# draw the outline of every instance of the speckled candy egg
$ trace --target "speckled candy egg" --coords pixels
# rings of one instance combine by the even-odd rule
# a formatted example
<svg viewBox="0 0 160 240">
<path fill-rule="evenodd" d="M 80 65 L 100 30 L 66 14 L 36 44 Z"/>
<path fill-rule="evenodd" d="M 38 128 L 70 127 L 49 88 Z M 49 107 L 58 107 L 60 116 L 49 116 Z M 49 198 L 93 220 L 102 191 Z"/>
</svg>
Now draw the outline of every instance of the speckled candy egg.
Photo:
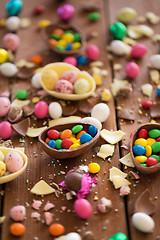
<svg viewBox="0 0 160 240">
<path fill-rule="evenodd" d="M 55 87 L 56 91 L 61 93 L 72 94 L 73 92 L 73 86 L 69 81 L 65 80 L 58 80 L 56 83 Z"/>
<path fill-rule="evenodd" d="M 40 101 L 35 105 L 34 112 L 37 118 L 42 119 L 43 119 L 47 116 L 48 112 L 48 107 L 47 103 L 43 101 Z"/>
<path fill-rule="evenodd" d="M 10 138 L 12 133 L 12 129 L 11 125 L 8 121 L 4 121 L 0 123 L 0 137 L 5 140 L 5 139 L 9 139 Z"/>
<path fill-rule="evenodd" d="M 6 164 L 2 161 L 0 161 L 0 176 L 1 178 L 4 174 L 6 170 Z"/>
<path fill-rule="evenodd" d="M 9 17 L 6 21 L 6 28 L 10 31 L 16 31 L 20 28 L 21 22 L 20 18 L 16 16 L 13 16 Z"/>
<path fill-rule="evenodd" d="M 9 49 L 12 51 L 16 51 L 18 48 L 20 44 L 20 40 L 18 36 L 16 34 L 12 33 L 9 33 L 7 34 L 3 37 L 2 42 L 4 48 Z"/>
<path fill-rule="evenodd" d="M 80 198 L 81 199 L 77 199 L 74 204 L 74 209 L 78 217 L 79 217 L 83 219 L 87 219 L 91 216 L 92 212 L 92 207 L 88 200 Z"/>
<path fill-rule="evenodd" d="M 41 72 L 39 72 L 37 73 L 32 76 L 31 83 L 34 88 L 39 89 L 41 88 L 41 82 L 40 84 L 41 78 L 41 74 L 42 76 Z"/>
<path fill-rule="evenodd" d="M 15 221 L 23 221 L 26 214 L 26 210 L 24 206 L 22 205 L 17 205 L 19 206 L 15 206 L 10 209 L 10 217 Z"/>
<path fill-rule="evenodd" d="M 75 10 L 75 8 L 70 4 L 65 4 L 61 6 L 60 6 L 57 11 L 58 14 L 61 20 L 66 21 L 70 20 L 74 14 Z"/>
<path fill-rule="evenodd" d="M 75 232 L 70 232 L 72 233 L 68 233 L 68 234 L 64 236 L 64 240 L 82 240 L 81 236 L 77 233 Z"/>
<path fill-rule="evenodd" d="M 68 81 L 72 83 L 73 85 L 75 83 L 78 77 L 78 75 L 76 71 L 72 70 L 67 70 L 69 71 L 65 71 L 61 76 L 60 79 L 63 79 Z"/>
<path fill-rule="evenodd" d="M 23 162 L 24 164 L 22 156 L 17 152 L 16 151 L 12 151 L 8 153 L 5 158 L 5 162 L 7 170 L 12 173 L 19 171 L 23 166 Z"/>
<path fill-rule="evenodd" d="M 109 116 L 110 114 L 110 110 L 107 104 L 103 103 L 98 103 L 100 104 L 97 104 L 92 108 L 91 113 L 91 117 L 93 117 L 97 119 L 101 122 L 105 122 Z"/>
<path fill-rule="evenodd" d="M 84 94 L 88 92 L 89 92 L 90 88 L 90 86 L 89 82 L 85 79 L 81 78 L 82 79 L 79 79 L 75 82 L 74 87 L 74 92 L 77 94 Z"/>
<path fill-rule="evenodd" d="M 7 77 L 11 77 L 15 76 L 18 71 L 18 70 L 15 64 L 8 62 L 6 62 L 0 65 L 0 71 L 3 76 Z"/>
<path fill-rule="evenodd" d="M 9 112 L 10 108 L 10 100 L 6 97 L 0 97 L 0 117 L 3 117 Z"/>
<path fill-rule="evenodd" d="M 49 114 L 51 118 L 56 118 L 54 119 L 59 118 L 62 116 L 62 109 L 61 105 L 57 102 L 52 102 L 49 106 Z"/>
</svg>

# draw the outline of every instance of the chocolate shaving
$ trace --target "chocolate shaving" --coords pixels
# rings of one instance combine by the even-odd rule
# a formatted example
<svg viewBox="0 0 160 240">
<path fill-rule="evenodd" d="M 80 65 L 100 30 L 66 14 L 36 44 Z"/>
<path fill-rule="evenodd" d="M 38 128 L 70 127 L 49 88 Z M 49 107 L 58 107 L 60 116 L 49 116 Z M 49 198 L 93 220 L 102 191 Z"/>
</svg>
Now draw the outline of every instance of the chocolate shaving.
<svg viewBox="0 0 160 240">
<path fill-rule="evenodd" d="M 12 125 L 12 129 L 13 128 L 15 132 L 24 137 L 25 136 L 30 125 L 30 119 L 28 118 L 25 119 L 17 123 Z"/>
<path fill-rule="evenodd" d="M 31 77 L 33 74 L 33 70 L 29 69 L 25 67 L 21 67 L 23 68 L 20 68 L 16 76 L 21 79 L 27 79 L 31 78 Z"/>
<path fill-rule="evenodd" d="M 79 101 L 78 106 L 80 112 L 86 114 L 90 114 L 93 107 L 95 105 L 99 102 L 99 97 L 92 97 L 81 101 Z"/>
<path fill-rule="evenodd" d="M 95 239 L 94 235 L 92 231 L 87 231 L 84 236 L 84 240 L 95 240 Z"/>
<path fill-rule="evenodd" d="M 23 114 L 26 118 L 27 117 L 33 114 L 34 113 L 34 109 L 33 104 L 31 104 L 23 106 Z"/>
<path fill-rule="evenodd" d="M 131 170 L 128 174 L 129 177 L 133 180 L 139 180 L 139 178 L 140 178 L 138 174 L 132 171 Z"/>
<path fill-rule="evenodd" d="M 129 110 L 126 109 L 118 111 L 118 117 L 126 120 L 133 121 L 135 120 L 134 116 L 131 114 L 130 114 Z"/>
<path fill-rule="evenodd" d="M 119 96 L 126 97 L 127 98 L 132 91 L 132 86 L 133 85 L 129 84 L 126 86 L 121 86 L 117 94 Z"/>
<path fill-rule="evenodd" d="M 160 104 L 157 104 L 152 107 L 151 108 L 150 112 L 151 118 L 160 118 Z"/>
<path fill-rule="evenodd" d="M 77 107 L 76 103 L 71 102 L 71 103 L 65 105 L 67 106 L 63 106 L 62 104 L 62 112 L 63 116 L 69 116 L 74 115 L 77 111 Z"/>
</svg>

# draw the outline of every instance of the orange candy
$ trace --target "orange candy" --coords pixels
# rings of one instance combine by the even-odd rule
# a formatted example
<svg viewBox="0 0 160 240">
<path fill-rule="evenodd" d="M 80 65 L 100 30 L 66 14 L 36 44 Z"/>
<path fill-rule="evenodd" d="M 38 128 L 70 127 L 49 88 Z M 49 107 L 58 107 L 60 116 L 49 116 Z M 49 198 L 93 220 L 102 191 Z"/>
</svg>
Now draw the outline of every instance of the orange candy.
<svg viewBox="0 0 160 240">
<path fill-rule="evenodd" d="M 80 139 L 80 137 L 82 134 L 88 132 L 85 130 L 83 130 L 78 133 L 76 138 L 79 139 Z"/>
<path fill-rule="evenodd" d="M 57 45 L 57 41 L 54 39 L 49 39 L 48 42 L 51 46 L 55 47 Z"/>
<path fill-rule="evenodd" d="M 30 59 L 31 62 L 36 64 L 40 64 L 42 61 L 43 60 L 41 56 L 39 55 L 33 55 Z"/>
<path fill-rule="evenodd" d="M 49 229 L 49 233 L 53 236 L 58 236 L 62 235 L 65 231 L 65 229 L 63 225 L 57 223 L 53 223 L 55 224 L 50 225 Z"/>
<path fill-rule="evenodd" d="M 64 33 L 65 32 L 61 29 L 58 29 L 58 28 L 54 30 L 53 33 L 54 34 L 56 34 L 60 36 L 61 37 Z"/>
<path fill-rule="evenodd" d="M 46 138 L 45 142 L 48 143 L 51 139 L 50 138 Z"/>
<path fill-rule="evenodd" d="M 72 131 L 70 129 L 66 129 L 62 131 L 60 135 L 60 137 L 61 139 L 70 138 L 72 134 Z"/>
<path fill-rule="evenodd" d="M 10 233 L 15 236 L 20 236 L 24 234 L 25 230 L 26 230 L 24 225 L 20 223 L 13 223 L 12 225 L 11 223 L 10 229 Z"/>
</svg>

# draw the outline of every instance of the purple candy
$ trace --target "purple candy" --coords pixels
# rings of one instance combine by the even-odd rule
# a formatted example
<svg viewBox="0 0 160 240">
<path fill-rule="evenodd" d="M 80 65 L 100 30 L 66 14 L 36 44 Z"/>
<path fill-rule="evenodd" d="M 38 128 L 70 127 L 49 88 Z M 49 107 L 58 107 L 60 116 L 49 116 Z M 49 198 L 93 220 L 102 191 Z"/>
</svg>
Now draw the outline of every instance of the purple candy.
<svg viewBox="0 0 160 240">
<path fill-rule="evenodd" d="M 72 17 L 75 11 L 75 9 L 72 5 L 68 4 L 63 4 L 65 5 L 60 6 L 57 11 L 58 14 L 61 19 L 61 20 L 65 21 L 69 21 Z"/>
</svg>

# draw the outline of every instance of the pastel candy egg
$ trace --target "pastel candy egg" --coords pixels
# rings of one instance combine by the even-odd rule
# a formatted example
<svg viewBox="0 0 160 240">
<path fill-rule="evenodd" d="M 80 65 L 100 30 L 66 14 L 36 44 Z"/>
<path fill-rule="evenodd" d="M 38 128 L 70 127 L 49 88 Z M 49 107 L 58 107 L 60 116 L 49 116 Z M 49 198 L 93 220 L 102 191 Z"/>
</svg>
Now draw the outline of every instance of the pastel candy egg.
<svg viewBox="0 0 160 240">
<path fill-rule="evenodd" d="M 13 16 L 18 14 L 21 10 L 23 5 L 23 2 L 20 0 L 10 0 L 6 5 L 5 7 L 7 12 L 9 15 L 9 16 Z"/>
<path fill-rule="evenodd" d="M 0 153 L 0 161 L 4 161 L 5 158 L 3 153 L 2 152 L 1 150 Z"/>
<path fill-rule="evenodd" d="M 19 35 L 17 35 L 13 33 L 9 33 L 5 35 L 2 40 L 3 47 L 12 51 L 13 51 L 13 52 L 17 50 L 20 44 L 20 40 L 18 36 Z"/>
<path fill-rule="evenodd" d="M 8 62 L 6 62 L 0 65 L 0 71 L 3 76 L 7 77 L 11 77 L 15 76 L 18 71 L 18 70 L 15 64 Z"/>
<path fill-rule="evenodd" d="M 88 200 L 84 199 L 77 199 L 74 204 L 74 209 L 78 217 L 83 218 L 81 219 L 86 219 L 90 217 L 92 213 L 92 207 Z"/>
<path fill-rule="evenodd" d="M 130 63 L 127 63 L 125 70 L 128 77 L 132 78 L 136 78 L 139 74 L 139 67 L 136 63 L 132 62 L 128 62 Z"/>
<path fill-rule="evenodd" d="M 108 240 L 128 240 L 127 236 L 123 233 L 119 232 L 120 233 L 117 233 L 111 236 Z"/>
<path fill-rule="evenodd" d="M 4 49 L 0 48 L 0 64 L 1 64 L 7 61 L 8 59 L 8 52 Z"/>
<path fill-rule="evenodd" d="M 145 147 L 144 147 L 140 145 L 136 145 L 134 146 L 133 147 L 133 153 L 138 156 L 145 154 L 146 150 Z"/>
<path fill-rule="evenodd" d="M 86 51 L 87 57 L 91 60 L 95 60 L 99 57 L 100 53 L 99 49 L 96 45 L 92 44 L 89 44 L 86 49 Z"/>
<path fill-rule="evenodd" d="M 9 139 L 11 136 L 12 132 L 12 128 L 10 123 L 6 121 L 4 121 L 0 123 L 0 137 L 3 139 Z"/>
<path fill-rule="evenodd" d="M 153 232 L 153 230 L 155 226 L 155 224 L 152 218 L 148 215 L 144 213 L 140 212 L 136 213 L 135 212 L 132 216 L 132 222 L 135 228 L 142 232 L 147 233 Z"/>
<path fill-rule="evenodd" d="M 150 59 L 151 66 L 156 69 L 160 69 L 160 54 L 155 54 L 151 56 Z"/>
<path fill-rule="evenodd" d="M 58 14 L 61 20 L 62 19 L 64 21 L 69 21 L 73 16 L 75 12 L 75 8 L 70 4 L 65 4 L 61 6 L 60 6 L 57 11 Z"/>
<path fill-rule="evenodd" d="M 93 137 L 97 134 L 97 129 L 94 125 L 90 125 L 88 129 L 88 133 Z"/>
<path fill-rule="evenodd" d="M 13 16 L 9 17 L 6 21 L 6 28 L 10 31 L 16 31 L 20 28 L 21 22 L 20 18 L 16 16 Z"/>
<path fill-rule="evenodd" d="M 82 79 L 79 79 L 75 82 L 74 87 L 74 92 L 77 94 L 84 94 L 88 92 L 89 92 L 90 88 L 90 86 L 89 82 L 85 79 L 81 78 Z"/>
<path fill-rule="evenodd" d="M 153 144 L 151 147 L 152 147 L 152 152 L 156 153 L 160 152 L 160 142 L 156 142 L 154 143 Z"/>
<path fill-rule="evenodd" d="M 77 240 L 82 240 L 81 236 L 77 233 L 73 232 L 69 233 L 68 234 L 64 236 L 64 240 L 74 240 L 72 239 Z"/>
<path fill-rule="evenodd" d="M 41 88 L 41 82 L 40 84 L 42 74 L 43 73 L 39 72 L 35 74 L 34 74 L 31 79 L 31 83 L 34 88 L 39 89 Z"/>
<path fill-rule="evenodd" d="M 76 71 L 72 70 L 69 70 L 65 72 L 61 75 L 60 79 L 63 79 L 68 81 L 72 83 L 73 85 L 75 83 L 78 77 L 78 75 Z"/>
<path fill-rule="evenodd" d="M 97 104 L 92 108 L 91 113 L 91 117 L 93 117 L 97 119 L 101 122 L 105 122 L 109 116 L 110 114 L 110 110 L 107 104 L 103 103 L 98 103 L 100 104 Z"/>
<path fill-rule="evenodd" d="M 136 139 L 136 141 L 134 143 L 134 145 L 140 145 L 144 147 L 147 145 L 147 140 L 142 138 L 140 138 Z"/>
<path fill-rule="evenodd" d="M 10 100 L 6 97 L 0 97 L 0 117 L 2 117 L 6 116 L 10 109 Z"/>
<path fill-rule="evenodd" d="M 2 161 L 0 161 L 0 176 L 1 178 L 4 174 L 6 170 L 6 164 Z"/>
<path fill-rule="evenodd" d="M 56 82 L 55 89 L 56 91 L 61 93 L 72 94 L 73 92 L 73 86 L 69 81 L 65 80 L 59 80 Z"/>
<path fill-rule="evenodd" d="M 49 70 L 45 71 L 43 74 L 42 72 L 41 78 L 43 82 L 47 89 L 52 91 L 53 90 L 55 89 L 56 82 L 57 82 L 59 78 L 57 73 L 55 72 L 57 71 L 52 70 Z"/>
<path fill-rule="evenodd" d="M 91 163 L 88 165 L 89 169 L 89 173 L 91 173 L 95 174 L 99 172 L 100 170 L 100 165 L 97 163 Z"/>
<path fill-rule="evenodd" d="M 74 66 L 77 66 L 77 61 L 75 57 L 70 56 L 65 58 L 64 58 L 63 62 L 70 64 Z"/>
<path fill-rule="evenodd" d="M 15 206 L 11 208 L 9 213 L 11 218 L 15 221 L 23 221 L 25 217 L 26 213 L 26 209 L 25 208 L 23 205 L 17 205 L 19 206 Z"/>
<path fill-rule="evenodd" d="M 117 18 L 119 21 L 124 23 L 127 24 L 133 21 L 135 18 L 137 14 L 135 10 L 133 8 L 126 7 L 119 9 L 119 10 L 117 14 Z"/>
<path fill-rule="evenodd" d="M 147 52 L 148 49 L 147 49 L 146 45 L 142 44 L 138 43 L 140 44 L 135 44 L 133 47 L 132 45 L 131 56 L 135 58 L 140 58 L 144 56 Z"/>
<path fill-rule="evenodd" d="M 140 163 L 145 163 L 147 159 L 147 157 L 145 156 L 137 156 L 136 155 L 135 160 Z"/>
<path fill-rule="evenodd" d="M 7 154 L 5 158 L 5 162 L 7 170 L 12 173 L 16 172 L 22 168 L 23 166 L 23 159 L 19 153 L 15 151 L 12 151 L 8 153 Z"/>
<path fill-rule="evenodd" d="M 80 142 L 83 144 L 88 142 L 92 140 L 92 136 L 91 135 L 87 133 L 83 133 L 80 137 Z"/>
<path fill-rule="evenodd" d="M 160 135 L 160 130 L 158 129 L 153 129 L 149 131 L 149 136 L 152 138 L 158 138 Z"/>
<path fill-rule="evenodd" d="M 112 41 L 111 41 L 110 45 L 112 53 L 113 53 L 118 56 L 122 56 L 124 55 L 129 51 L 130 47 L 126 44 L 123 42 L 119 40 L 114 40 Z"/>
<path fill-rule="evenodd" d="M 42 119 L 46 117 L 48 113 L 48 107 L 47 103 L 43 101 L 40 101 L 35 105 L 34 112 L 37 118 Z"/>
<path fill-rule="evenodd" d="M 49 114 L 51 118 L 56 119 L 61 117 L 62 115 L 62 109 L 61 105 L 57 102 L 52 102 L 51 104 L 50 102 L 49 109 Z"/>
</svg>

